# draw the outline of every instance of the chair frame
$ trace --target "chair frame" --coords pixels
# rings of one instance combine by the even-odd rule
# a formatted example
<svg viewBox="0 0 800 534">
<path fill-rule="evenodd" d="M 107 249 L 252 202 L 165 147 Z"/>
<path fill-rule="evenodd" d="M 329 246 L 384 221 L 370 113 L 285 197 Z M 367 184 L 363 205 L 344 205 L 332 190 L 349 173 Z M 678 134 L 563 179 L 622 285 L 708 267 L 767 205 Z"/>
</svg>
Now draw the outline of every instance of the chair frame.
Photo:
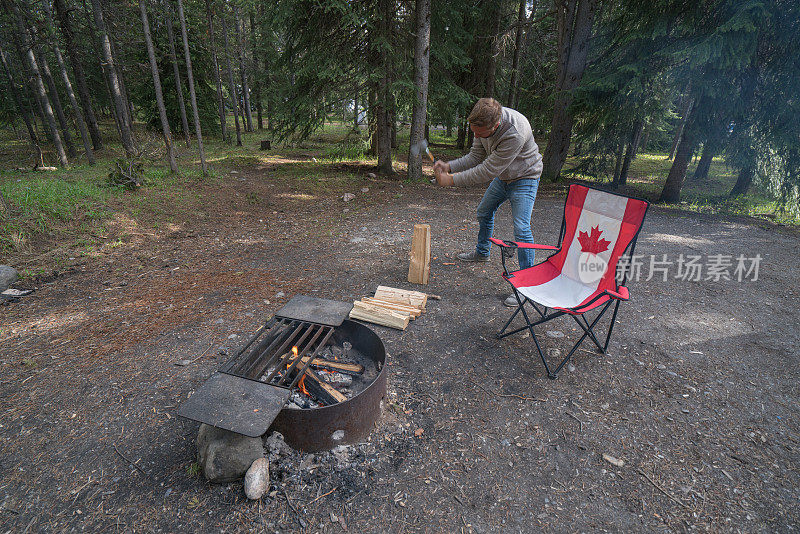
<svg viewBox="0 0 800 534">
<path fill-rule="evenodd" d="M 549 311 L 548 307 L 539 305 L 520 293 L 509 279 L 515 273 L 522 270 L 509 272 L 506 266 L 506 257 L 511 257 L 519 246 L 544 250 L 555 250 L 547 259 L 561 251 L 566 230 L 566 218 L 567 200 L 565 199 L 564 213 L 557 247 L 542 245 L 512 242 L 503 240 L 491 239 L 494 244 L 501 247 L 501 257 L 503 268 L 503 276 L 511 287 L 518 304 L 515 311 L 496 335 L 499 339 L 527 330 L 529 331 L 549 378 L 555 379 L 562 368 L 566 365 L 583 342 L 587 337 L 591 339 L 599 353 L 606 354 L 618 313 L 620 302 L 630 299 L 625 286 L 632 268 L 632 261 L 636 245 L 650 203 L 643 199 L 622 195 L 602 189 L 581 184 L 575 184 L 583 187 L 647 203 L 642 218 L 642 222 L 627 247 L 619 257 L 615 269 L 623 258 L 628 258 L 622 273 L 621 282 L 616 284 L 617 291 L 606 290 L 580 306 Z M 583 333 L 564 359 L 558 364 L 554 371 L 551 370 L 533 327 L 555 319 L 564 315 L 570 315 L 582 329 Z M 594 329 L 613 303 L 614 308 L 610 324 L 603 344 L 599 341 Z M 591 305 L 605 295 L 611 298 L 602 306 L 598 314 L 590 323 L 586 317 L 586 313 L 597 307 Z M 521 312 L 526 325 L 507 332 L 506 330 L 514 319 Z M 531 321 L 525 309 L 525 304 L 530 304 L 540 317 L 536 322 Z"/>
</svg>

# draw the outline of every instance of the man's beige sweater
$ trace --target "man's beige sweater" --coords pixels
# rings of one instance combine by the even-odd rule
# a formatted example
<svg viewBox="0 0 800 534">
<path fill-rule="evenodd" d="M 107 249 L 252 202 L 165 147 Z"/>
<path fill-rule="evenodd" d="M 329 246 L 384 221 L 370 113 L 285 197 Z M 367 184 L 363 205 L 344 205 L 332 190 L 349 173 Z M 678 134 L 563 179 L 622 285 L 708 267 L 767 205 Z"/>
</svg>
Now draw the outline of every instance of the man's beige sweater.
<svg viewBox="0 0 800 534">
<path fill-rule="evenodd" d="M 502 107 L 500 126 L 489 138 L 475 138 L 470 152 L 464 156 L 449 162 L 455 185 L 460 186 L 476 185 L 490 181 L 497 177 L 504 181 L 509 182 L 522 178 L 540 178 L 543 168 L 542 157 L 533 136 L 530 124 L 525 116 L 513 109 Z"/>
</svg>

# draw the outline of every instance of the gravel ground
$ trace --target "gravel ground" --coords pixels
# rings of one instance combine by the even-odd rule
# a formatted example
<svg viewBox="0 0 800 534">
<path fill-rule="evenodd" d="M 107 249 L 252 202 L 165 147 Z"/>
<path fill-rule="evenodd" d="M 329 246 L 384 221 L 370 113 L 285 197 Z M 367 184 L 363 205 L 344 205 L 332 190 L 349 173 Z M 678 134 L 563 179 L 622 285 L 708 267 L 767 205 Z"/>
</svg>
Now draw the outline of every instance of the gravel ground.
<svg viewBox="0 0 800 534">
<path fill-rule="evenodd" d="M 637 247 L 644 260 L 640 279 L 629 284 L 632 300 L 622 306 L 608 356 L 581 349 L 557 380 L 547 380 L 530 338 L 520 335 L 497 342 L 493 335 L 511 313 L 500 301 L 508 294 L 497 257 L 484 264 L 460 264 L 454 254 L 471 247 L 478 227 L 473 215 L 482 190 L 441 190 L 430 186 L 369 179 L 311 194 L 293 181 L 269 180 L 269 168 L 240 168 L 240 178 L 203 190 L 207 203 L 195 216 L 127 239 L 125 245 L 77 262 L 58 276 L 35 281 L 36 293 L 0 309 L 0 531 L 237 531 L 374 532 L 752 531 L 791 532 L 800 522 L 798 388 L 797 236 L 784 229 L 652 208 Z M 177 406 L 223 362 L 242 340 L 295 293 L 349 301 L 371 294 L 377 285 L 405 286 L 413 223 L 431 223 L 433 258 L 428 292 L 443 296 L 403 332 L 375 326 L 389 352 L 389 392 L 383 416 L 367 442 L 311 456 L 284 448 L 275 436 L 268 448 L 273 486 L 260 502 L 246 501 L 241 484 L 210 485 L 195 473 L 195 424 L 176 417 Z M 556 244 L 565 192 L 548 188 L 538 198 L 532 219 L 537 243 Z M 538 330 L 549 353 L 568 350 L 578 327 L 565 316 Z M 703 274 L 697 281 L 678 279 L 678 257 L 700 256 Z M 736 280 L 736 257 L 761 255 L 757 279 Z M 731 280 L 706 278 L 715 255 L 732 256 Z M 495 235 L 511 237 L 510 208 L 501 208 Z M 651 273 L 650 256 L 673 262 L 666 274 Z M 340 199 L 349 190 L 357 197 L 348 203 Z"/>
</svg>

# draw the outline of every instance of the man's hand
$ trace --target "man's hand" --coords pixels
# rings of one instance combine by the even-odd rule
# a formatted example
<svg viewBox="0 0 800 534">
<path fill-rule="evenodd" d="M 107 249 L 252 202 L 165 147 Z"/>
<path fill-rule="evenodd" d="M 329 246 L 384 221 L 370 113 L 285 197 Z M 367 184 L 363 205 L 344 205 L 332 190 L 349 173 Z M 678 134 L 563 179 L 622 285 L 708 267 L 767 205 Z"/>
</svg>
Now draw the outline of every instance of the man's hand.
<svg viewBox="0 0 800 534">
<path fill-rule="evenodd" d="M 450 166 L 449 162 L 445 162 L 440 160 L 437 160 L 434 164 L 434 172 L 447 172 L 447 173 L 451 172 Z"/>
<path fill-rule="evenodd" d="M 436 178 L 437 183 L 440 187 L 444 187 L 453 186 L 454 182 L 453 175 L 441 169 L 441 168 L 437 170 L 436 167 L 434 170 Z"/>
</svg>

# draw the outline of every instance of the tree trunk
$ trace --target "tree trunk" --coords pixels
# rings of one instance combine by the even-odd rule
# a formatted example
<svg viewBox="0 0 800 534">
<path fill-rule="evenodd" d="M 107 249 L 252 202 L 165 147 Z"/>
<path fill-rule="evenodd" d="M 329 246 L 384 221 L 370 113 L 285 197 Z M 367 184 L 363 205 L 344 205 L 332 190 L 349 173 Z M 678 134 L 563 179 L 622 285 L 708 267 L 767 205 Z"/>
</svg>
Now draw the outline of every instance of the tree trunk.
<svg viewBox="0 0 800 534">
<path fill-rule="evenodd" d="M 221 77 L 215 41 L 215 35 L 213 23 L 213 14 L 211 8 L 210 0 L 205 0 L 206 12 L 208 28 L 208 38 L 212 54 L 215 81 L 217 93 L 219 115 L 220 121 L 221 133 L 223 141 L 227 141 L 227 133 L 226 114 L 223 95 Z"/>
<path fill-rule="evenodd" d="M 681 189 L 683 184 L 694 147 L 694 140 L 689 128 L 684 128 L 675 156 L 673 163 L 661 194 L 659 198 L 659 202 L 679 202 Z"/>
<path fill-rule="evenodd" d="M 466 132 L 468 129 L 468 124 L 466 120 L 460 121 L 459 126 L 456 143 L 457 149 L 464 151 L 466 144 Z"/>
<path fill-rule="evenodd" d="M 124 104 L 125 120 L 132 132 L 133 124 L 133 111 L 132 104 L 128 96 L 127 88 L 124 74 L 126 70 L 124 64 L 124 60 L 121 53 L 118 53 L 118 47 L 113 38 L 114 32 L 113 22 L 110 26 L 107 26 L 108 31 L 109 43 L 111 47 L 111 52 L 115 60 L 114 68 L 116 69 L 118 80 L 120 93 Z"/>
<path fill-rule="evenodd" d="M 133 157 L 135 152 L 131 131 L 125 119 L 127 113 L 115 67 L 109 37 L 104 23 L 102 9 L 100 4 L 100 0 L 92 0 L 92 8 L 95 24 L 100 34 L 102 54 L 103 56 L 103 67 L 111 94 L 118 121 L 118 127 L 120 132 L 122 144 L 128 158 Z"/>
<path fill-rule="evenodd" d="M 90 94 L 82 64 L 81 64 L 70 21 L 70 15 L 63 0 L 53 0 L 53 3 L 67 50 L 68 57 L 74 74 L 78 95 L 94 150 L 102 150 L 103 144 L 96 118 L 92 107 Z"/>
<path fill-rule="evenodd" d="M 51 143 L 53 142 L 51 133 L 47 126 L 45 115 L 41 102 L 38 98 L 38 91 L 35 81 L 35 77 L 30 69 L 27 57 L 27 52 L 19 35 L 11 31 L 9 33 L 12 39 L 12 43 L 14 47 L 23 70 L 22 76 L 25 81 L 23 84 L 23 88 L 27 87 L 27 92 L 22 92 L 27 102 L 30 98 L 33 102 L 30 108 L 33 114 L 33 126 L 38 136 L 38 126 L 36 118 L 38 118 L 47 139 Z"/>
<path fill-rule="evenodd" d="M 17 27 L 17 38 L 21 41 L 21 45 L 29 68 L 33 78 L 32 84 L 35 91 L 35 95 L 41 106 L 51 134 L 56 152 L 61 166 L 67 166 L 68 160 L 58 130 L 53 112 L 49 102 L 37 61 L 33 50 L 28 38 L 23 20 L 23 15 L 12 0 L 3 0 L 3 4 L 7 13 L 12 13 Z"/>
<path fill-rule="evenodd" d="M 720 144 L 717 140 L 712 138 L 707 140 L 703 148 L 703 151 L 700 160 L 693 176 L 692 181 L 698 181 L 707 179 L 713 159 L 719 152 Z"/>
<path fill-rule="evenodd" d="M 623 153 L 625 148 L 625 142 L 619 142 L 618 147 L 616 154 L 615 161 L 616 161 L 615 166 L 614 172 L 611 185 L 612 189 L 616 189 L 619 185 L 619 181 L 621 170 L 623 157 Z"/>
<path fill-rule="evenodd" d="M 0 46 L 0 59 L 2 63 L 5 74 L 7 78 L 11 94 L 19 113 L 22 117 L 28 131 L 30 142 L 36 153 L 36 163 L 35 167 L 39 166 L 43 166 L 42 153 L 37 137 L 31 122 L 30 117 L 25 107 L 21 96 L 14 82 L 13 76 L 8 64 L 4 50 Z"/>
<path fill-rule="evenodd" d="M 378 84 L 378 91 L 376 107 L 376 128 L 377 169 L 379 173 L 387 175 L 395 174 L 392 168 L 391 144 L 390 100 L 392 96 L 390 88 L 390 78 L 391 21 L 393 16 L 392 7 L 393 3 L 389 0 L 378 0 L 378 15 L 379 19 L 378 30 L 383 41 L 379 54 L 382 71 Z"/>
<path fill-rule="evenodd" d="M 367 152 L 368 155 L 375 156 L 377 155 L 377 131 L 376 108 L 376 91 L 374 83 L 370 83 L 368 87 L 367 125 L 368 134 L 370 138 L 370 146 Z"/>
<path fill-rule="evenodd" d="M 187 32 L 182 0 L 178 0 L 178 11 L 181 29 L 185 56 L 191 103 L 200 158 L 202 171 L 204 176 L 207 174 L 207 169 L 202 139 L 202 135 L 196 98 L 191 59 Z"/>
<path fill-rule="evenodd" d="M 557 16 L 559 33 L 558 52 L 558 75 L 555 88 L 556 96 L 551 130 L 543 159 L 544 165 L 543 175 L 553 181 L 558 180 L 569 149 L 573 117 L 569 110 L 573 92 L 579 85 L 585 68 L 594 15 L 599 0 L 557 0 Z"/>
<path fill-rule="evenodd" d="M 32 26 L 31 31 L 31 40 L 34 45 L 35 52 L 42 76 L 48 90 L 51 103 L 60 127 L 62 134 L 62 138 L 65 144 L 68 156 L 73 159 L 78 157 L 73 141 L 69 123 L 64 112 L 57 89 L 56 85 L 51 73 L 46 57 L 38 43 L 38 34 Z"/>
<path fill-rule="evenodd" d="M 515 44 L 512 62 L 511 73 L 511 78 L 506 103 L 509 107 L 513 107 L 516 97 L 519 61 L 522 46 L 523 28 L 523 24 L 525 21 L 525 8 L 527 4 L 527 0 L 520 0 L 520 5 L 518 13 L 517 25 L 515 39 Z"/>
<path fill-rule="evenodd" d="M 149 23 L 144 0 L 139 0 L 139 5 L 142 22 L 147 50 L 152 73 L 157 106 L 158 106 L 164 140 L 171 172 L 176 173 L 178 169 L 176 164 L 169 124 L 164 103 L 159 72 L 154 49 L 151 37 Z"/>
<path fill-rule="evenodd" d="M 489 55 L 487 65 L 484 92 L 484 97 L 494 97 L 496 86 L 497 59 L 500 53 L 499 44 L 499 37 L 502 12 L 502 2 L 495 2 L 490 0 L 489 3 L 491 11 L 491 25 L 488 43 L 490 44 Z"/>
<path fill-rule="evenodd" d="M 224 41 L 224 48 L 229 87 L 229 91 L 232 101 L 232 107 L 235 124 L 237 142 L 237 146 L 242 146 L 241 135 L 241 131 L 238 114 L 238 97 L 231 64 L 230 58 L 229 43 L 226 19 L 223 15 L 221 25 L 222 25 Z"/>
<path fill-rule="evenodd" d="M 741 169 L 738 175 L 736 183 L 728 196 L 734 197 L 746 194 L 748 191 L 754 177 L 754 168 L 752 165 L 748 165 Z"/>
<path fill-rule="evenodd" d="M 181 81 L 180 73 L 177 58 L 173 28 L 170 12 L 172 8 L 168 1 L 165 11 L 167 35 L 169 43 L 170 57 L 173 69 L 173 73 L 179 107 L 184 138 L 187 147 L 190 147 L 190 133 Z"/>
<path fill-rule="evenodd" d="M 628 144 L 619 178 L 619 185 L 627 185 L 627 177 L 631 161 L 635 158 L 643 129 L 644 121 L 640 119 L 635 124 Z"/>
<path fill-rule="evenodd" d="M 243 22 L 240 17 L 238 7 L 234 3 L 234 18 L 236 30 L 237 44 L 237 50 L 240 67 L 240 73 L 242 82 L 243 106 L 245 111 L 246 125 L 246 131 L 253 132 L 252 116 L 250 104 L 250 99 L 247 72 Z"/>
<path fill-rule="evenodd" d="M 259 66 L 257 48 L 257 37 L 255 21 L 253 12 L 251 10 L 249 14 L 250 24 L 250 37 L 253 66 L 253 75 L 254 89 L 255 105 L 257 116 L 257 129 L 263 130 L 263 120 L 261 96 L 261 74 L 259 71 Z"/>
<path fill-rule="evenodd" d="M 416 33 L 414 59 L 414 73 L 415 95 L 413 106 L 410 137 L 410 147 L 418 146 L 423 137 L 426 123 L 428 87 L 431 19 L 431 0 L 416 0 L 415 14 L 416 20 Z M 413 181 L 422 179 L 422 154 L 418 149 L 415 153 L 410 150 L 408 158 L 408 178 Z"/>
<path fill-rule="evenodd" d="M 359 127 L 359 115 L 358 100 L 359 94 L 358 87 L 355 88 L 353 102 L 354 106 L 353 117 L 353 129 L 358 131 Z"/>
<path fill-rule="evenodd" d="M 59 48 L 53 40 L 53 49 L 61 74 L 63 82 L 65 86 L 72 110 L 76 120 L 89 164 L 94 166 L 95 162 L 91 140 L 81 109 L 77 101 L 66 67 L 63 57 Z"/>
<path fill-rule="evenodd" d="M 243 90 L 240 94 L 242 95 L 242 100 L 241 105 L 239 105 L 240 118 L 242 126 L 245 132 L 247 132 L 248 131 L 247 126 L 246 116 L 245 112 L 244 99 Z M 241 73 L 240 71 L 240 75 L 241 77 Z"/>
<path fill-rule="evenodd" d="M 49 0 L 43 0 L 42 4 L 44 12 L 44 21 L 48 39 L 51 43 L 52 48 L 68 97 L 81 137 L 89 164 L 94 165 L 95 161 L 88 132 L 70 80 L 62 54 L 57 42 L 53 26 L 53 16 L 49 2 Z"/>
<path fill-rule="evenodd" d="M 691 109 L 693 104 L 694 100 L 687 95 L 684 96 L 685 102 L 682 115 L 674 136 L 669 157 L 670 160 L 674 158 L 686 124 Z"/>
<path fill-rule="evenodd" d="M 397 147 L 397 132 L 398 128 L 397 119 L 397 105 L 394 93 L 390 95 L 389 120 L 391 141 L 390 144 L 392 150 L 395 150 Z"/>
</svg>

